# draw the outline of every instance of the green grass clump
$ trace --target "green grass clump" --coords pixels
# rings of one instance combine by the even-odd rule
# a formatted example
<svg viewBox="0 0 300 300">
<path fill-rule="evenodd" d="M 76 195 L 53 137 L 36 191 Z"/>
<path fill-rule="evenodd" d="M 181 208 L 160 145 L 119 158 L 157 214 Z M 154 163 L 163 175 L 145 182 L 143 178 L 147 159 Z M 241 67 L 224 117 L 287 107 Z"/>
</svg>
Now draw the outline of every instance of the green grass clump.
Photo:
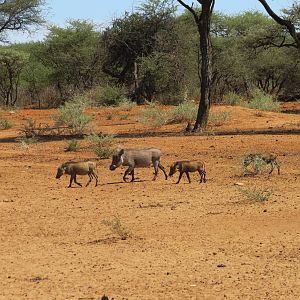
<svg viewBox="0 0 300 300">
<path fill-rule="evenodd" d="M 146 126 L 154 128 L 157 128 L 162 126 L 166 124 L 167 118 L 166 112 L 164 111 L 159 107 L 154 104 L 150 104 L 149 108 L 143 109 L 141 110 L 140 117 L 139 115 L 138 121 Z"/>
<path fill-rule="evenodd" d="M 91 134 L 85 137 L 85 139 L 90 142 L 89 148 L 91 148 L 97 156 L 98 157 L 102 159 L 106 159 L 110 157 L 113 153 L 115 149 L 114 150 L 113 144 L 114 146 L 114 135 L 103 135 Z"/>
<path fill-rule="evenodd" d="M 73 140 L 68 141 L 66 145 L 65 150 L 67 152 L 73 152 L 77 151 L 79 147 L 79 143 L 78 140 L 74 139 L 71 139 Z"/>
<path fill-rule="evenodd" d="M 270 197 L 272 195 L 273 191 L 269 188 L 260 189 L 256 187 L 251 187 L 247 188 L 244 188 L 240 189 L 240 192 L 244 195 L 245 195 L 247 199 L 252 201 L 263 202 L 267 201 Z"/>
<path fill-rule="evenodd" d="M 280 104 L 276 101 L 274 99 L 271 95 L 266 94 L 259 90 L 255 90 L 253 93 L 253 94 L 252 98 L 248 104 L 248 107 L 252 109 L 262 110 L 267 111 L 279 111 L 280 109 Z"/>
<path fill-rule="evenodd" d="M 85 113 L 86 104 L 78 98 L 71 101 L 66 102 L 64 105 L 59 108 L 58 114 L 53 116 L 54 121 L 56 126 L 65 126 L 69 129 L 71 134 L 83 134 L 85 130 L 89 127 L 92 120 L 91 116 Z"/>
<path fill-rule="evenodd" d="M 243 102 L 243 100 L 241 96 L 236 93 L 232 92 L 227 93 L 224 97 L 223 102 L 224 100 L 224 104 L 228 105 L 233 106 L 241 105 Z"/>
<path fill-rule="evenodd" d="M 0 118 L 0 130 L 6 130 L 12 128 L 12 123 L 8 120 L 4 118 Z"/>
<path fill-rule="evenodd" d="M 231 113 L 229 112 L 210 112 L 209 116 L 209 120 L 208 121 L 210 125 L 215 126 L 220 126 L 222 125 L 231 118 Z"/>
<path fill-rule="evenodd" d="M 120 238 L 122 240 L 126 240 L 126 239 L 131 237 L 132 235 L 129 229 L 123 224 L 118 216 L 116 216 L 111 220 L 103 220 L 102 223 L 103 224 L 109 227 L 112 232 L 112 233 L 117 234 Z"/>
<path fill-rule="evenodd" d="M 168 122 L 168 123 L 173 124 L 185 122 L 190 122 L 196 120 L 198 110 L 198 106 L 192 102 L 186 101 L 177 106 L 177 107 L 170 111 L 170 116 Z"/>
</svg>

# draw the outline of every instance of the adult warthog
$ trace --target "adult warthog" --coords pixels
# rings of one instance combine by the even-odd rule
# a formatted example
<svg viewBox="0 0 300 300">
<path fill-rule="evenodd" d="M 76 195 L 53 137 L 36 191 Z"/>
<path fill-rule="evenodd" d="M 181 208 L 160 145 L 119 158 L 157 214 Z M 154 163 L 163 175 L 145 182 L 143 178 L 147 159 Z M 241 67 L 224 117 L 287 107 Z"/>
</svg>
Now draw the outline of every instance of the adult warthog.
<svg viewBox="0 0 300 300">
<path fill-rule="evenodd" d="M 156 180 L 158 173 L 158 168 L 163 171 L 166 179 L 167 179 L 167 175 L 164 168 L 160 163 L 161 151 L 155 148 L 151 148 L 147 149 L 122 149 L 118 151 L 114 154 L 112 158 L 112 162 L 110 166 L 110 170 L 114 170 L 120 166 L 128 166 L 128 168 L 125 172 L 123 178 L 126 183 L 128 174 L 132 176 L 131 182 L 134 181 L 134 169 L 137 168 L 149 167 L 153 165 L 155 173 L 153 180 Z"/>
</svg>

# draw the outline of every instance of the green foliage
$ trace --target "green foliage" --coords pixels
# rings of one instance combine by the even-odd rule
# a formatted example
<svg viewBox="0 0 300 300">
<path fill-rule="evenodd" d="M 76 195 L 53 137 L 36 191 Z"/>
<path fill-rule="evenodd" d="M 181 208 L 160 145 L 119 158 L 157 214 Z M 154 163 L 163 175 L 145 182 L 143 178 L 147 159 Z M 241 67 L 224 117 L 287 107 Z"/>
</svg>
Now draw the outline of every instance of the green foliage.
<svg viewBox="0 0 300 300">
<path fill-rule="evenodd" d="M 24 136 L 16 138 L 16 140 L 20 145 L 23 148 L 27 150 L 32 146 L 30 145 L 37 143 L 38 141 L 39 140 L 35 137 L 29 137 Z"/>
<path fill-rule="evenodd" d="M 256 201 L 261 202 L 263 202 L 268 201 L 273 192 L 272 189 L 268 188 L 261 189 L 256 187 L 250 187 L 248 188 L 241 188 L 240 191 L 243 195 L 245 195 L 248 200 Z"/>
<path fill-rule="evenodd" d="M 12 123 L 8 120 L 4 118 L 0 118 L 0 130 L 4 130 L 9 129 L 12 127 Z"/>
<path fill-rule="evenodd" d="M 126 115 L 122 115 L 120 118 L 120 120 L 128 120 L 129 116 L 127 113 Z"/>
<path fill-rule="evenodd" d="M 119 103 L 119 107 L 121 111 L 131 111 L 134 106 L 135 105 L 133 101 L 126 99 L 125 99 Z"/>
<path fill-rule="evenodd" d="M 141 110 L 140 115 L 138 119 L 139 122 L 148 127 L 157 128 L 163 126 L 167 121 L 167 115 L 165 111 L 163 110 L 158 106 L 154 104 L 150 104 L 148 108 L 144 109 Z"/>
<path fill-rule="evenodd" d="M 119 86 L 107 85 L 109 86 L 99 88 L 98 93 L 99 91 L 98 97 L 95 104 L 98 106 L 119 106 L 123 104 L 128 102 L 128 100 L 126 97 L 126 92 L 124 88 Z"/>
<path fill-rule="evenodd" d="M 0 100 L 1 98 L 4 105 L 9 106 L 14 106 L 18 99 L 18 94 L 19 80 L 22 69 L 24 65 L 28 58 L 28 54 L 6 47 L 8 48 L 0 48 Z"/>
<path fill-rule="evenodd" d="M 252 109 L 255 109 L 269 111 L 279 111 L 280 107 L 280 104 L 274 100 L 272 96 L 270 95 L 268 95 L 259 90 L 255 90 L 253 93 L 253 97 L 248 104 L 248 107 Z"/>
<path fill-rule="evenodd" d="M 110 229 L 114 234 L 118 235 L 121 240 L 125 240 L 131 237 L 132 235 L 131 231 L 123 224 L 118 216 L 116 216 L 111 220 L 102 220 L 102 222 L 101 223 L 105 225 L 110 228 Z"/>
<path fill-rule="evenodd" d="M 85 111 L 86 104 L 79 99 L 74 99 L 76 100 L 66 102 L 64 105 L 59 108 L 59 113 L 53 116 L 56 126 L 66 126 L 70 130 L 71 134 L 83 134 L 85 130 L 87 130 L 92 120 L 92 117 L 86 114 Z"/>
<path fill-rule="evenodd" d="M 79 147 L 79 143 L 78 140 L 74 139 L 69 140 L 71 141 L 67 141 L 67 143 L 65 149 L 66 152 L 73 152 L 77 151 Z"/>
<path fill-rule="evenodd" d="M 244 170 L 245 173 L 252 172 L 250 173 L 255 175 L 257 174 L 260 174 L 266 170 L 268 166 L 268 163 L 263 159 L 261 155 L 257 154 L 257 155 L 250 154 L 245 157 L 242 162 L 242 166 Z"/>
<path fill-rule="evenodd" d="M 231 118 L 231 113 L 229 112 L 210 112 L 209 117 L 209 124 L 213 126 L 220 126 L 222 125 Z"/>
<path fill-rule="evenodd" d="M 31 26 L 41 25 L 44 21 L 42 17 L 41 8 L 44 3 L 44 0 L 11 0 L 9 1 L 1 1 L 0 8 L 0 42 L 6 41 L 6 33 L 11 30 L 28 31 Z"/>
<path fill-rule="evenodd" d="M 50 26 L 50 31 L 45 42 L 40 45 L 40 49 L 37 54 L 44 65 L 52 70 L 50 77 L 53 84 L 58 87 L 58 91 L 60 95 L 61 99 L 65 99 L 81 91 L 93 87 L 97 82 L 97 78 L 101 77 L 101 69 L 100 65 L 101 49 L 99 48 L 100 38 L 100 33 L 95 30 L 95 25 L 87 21 L 71 20 L 66 28 L 61 28 L 57 26 Z"/>
<path fill-rule="evenodd" d="M 108 113 L 106 116 L 106 120 L 112 120 L 113 116 L 113 114 L 112 113 Z"/>
<path fill-rule="evenodd" d="M 114 135 L 103 135 L 91 134 L 85 137 L 85 138 L 90 144 L 89 146 L 99 158 L 104 159 L 110 158 L 114 151 L 115 150 L 113 146 L 115 142 L 114 139 Z"/>
<path fill-rule="evenodd" d="M 168 120 L 168 123 L 174 123 L 191 122 L 195 120 L 196 120 L 198 110 L 198 106 L 192 102 L 186 101 L 180 104 L 175 108 L 170 111 L 170 116 Z"/>
<path fill-rule="evenodd" d="M 224 101 L 223 99 L 224 104 L 232 106 L 237 106 L 242 104 L 243 103 L 243 99 L 242 98 L 239 94 L 232 92 L 228 92 L 228 93 L 224 95 Z"/>
</svg>

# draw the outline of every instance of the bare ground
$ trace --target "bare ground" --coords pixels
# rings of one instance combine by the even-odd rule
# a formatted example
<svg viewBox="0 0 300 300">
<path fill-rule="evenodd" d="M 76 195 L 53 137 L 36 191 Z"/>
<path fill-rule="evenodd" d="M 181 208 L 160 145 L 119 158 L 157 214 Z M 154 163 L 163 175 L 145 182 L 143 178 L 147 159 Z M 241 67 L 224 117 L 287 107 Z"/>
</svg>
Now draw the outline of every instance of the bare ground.
<svg viewBox="0 0 300 300">
<path fill-rule="evenodd" d="M 86 188 L 67 188 L 68 178 L 55 179 L 56 168 L 62 162 L 70 159 L 91 158 L 94 154 L 86 151 L 64 152 L 65 141 L 42 141 L 25 150 L 14 140 L 25 119 L 30 117 L 41 122 L 49 122 L 52 110 L 21 110 L 14 113 L 1 112 L 1 116 L 8 117 L 14 124 L 14 128 L 0 132 L 0 241 L 0 299 L 100 299 L 105 294 L 116 299 L 300 299 L 300 182 L 300 143 L 299 134 L 293 134 L 299 129 L 300 115 L 264 112 L 260 114 L 247 108 L 229 107 L 215 107 L 214 111 L 227 111 L 233 113 L 229 121 L 201 136 L 180 136 L 143 137 L 148 129 L 136 122 L 138 107 L 127 113 L 116 110 L 92 110 L 98 132 L 111 133 L 140 133 L 142 138 L 119 138 L 117 142 L 121 147 L 159 147 L 163 152 L 162 162 L 167 168 L 174 161 L 180 159 L 202 159 L 207 165 L 207 184 L 199 184 L 197 174 L 192 174 L 192 183 L 188 184 L 184 176 L 180 184 L 175 184 L 178 174 L 166 181 L 161 172 L 156 182 L 151 181 L 153 169 L 137 169 L 138 180 L 133 183 L 122 183 L 123 168 L 112 172 L 108 170 L 110 160 L 100 160 L 97 165 L 101 184 L 96 188 L 92 185 Z M 254 177 L 242 175 L 241 162 L 244 156 L 252 152 L 276 152 L 282 170 L 281 175 L 265 173 Z M 244 184 L 243 188 L 255 187 L 272 189 L 273 193 L 268 201 L 258 202 L 246 199 L 236 182 Z M 130 238 L 123 240 L 102 222 L 115 217 L 132 233 Z M 157 131 L 178 133 L 184 128 L 184 124 L 165 126 Z M 240 134 L 220 135 L 215 133 L 235 131 Z M 107 120 L 106 115 L 112 111 L 114 115 L 113 120 Z M 240 131 L 254 131 L 246 136 Z M 292 104 L 293 111 L 300 108 L 296 104 Z M 85 183 L 88 177 L 83 177 L 78 180 Z M 254 134 L 265 129 L 266 134 Z M 280 134 L 289 130 L 290 134 Z M 129 116 L 121 119 L 124 114 Z"/>
</svg>

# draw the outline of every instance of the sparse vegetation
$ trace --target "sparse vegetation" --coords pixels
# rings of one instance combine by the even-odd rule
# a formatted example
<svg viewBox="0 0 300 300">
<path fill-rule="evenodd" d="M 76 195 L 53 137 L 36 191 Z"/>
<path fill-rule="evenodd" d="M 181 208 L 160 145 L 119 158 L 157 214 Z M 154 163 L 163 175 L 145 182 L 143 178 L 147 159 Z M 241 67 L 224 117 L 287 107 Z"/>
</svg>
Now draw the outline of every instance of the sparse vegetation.
<svg viewBox="0 0 300 300">
<path fill-rule="evenodd" d="M 6 130 L 12 128 L 12 123 L 8 120 L 4 118 L 0 118 L 0 130 Z"/>
<path fill-rule="evenodd" d="M 220 126 L 222 125 L 231 118 L 231 113 L 229 112 L 210 112 L 209 117 L 209 125 L 214 126 Z"/>
<path fill-rule="evenodd" d="M 20 145 L 23 148 L 28 150 L 32 144 L 34 144 L 38 142 L 38 139 L 35 137 L 30 137 L 22 136 L 24 137 L 20 137 L 16 138 L 16 140 Z"/>
<path fill-rule="evenodd" d="M 197 116 L 197 113 L 198 109 L 197 105 L 191 102 L 187 101 L 185 101 L 177 106 L 177 107 L 170 111 L 170 116 L 168 120 L 168 123 L 175 123 L 190 122 L 195 120 Z"/>
<path fill-rule="evenodd" d="M 108 113 L 106 116 L 106 120 L 112 120 L 113 116 L 113 114 L 112 113 Z"/>
<path fill-rule="evenodd" d="M 113 216 L 115 217 L 111 220 L 102 220 L 102 222 L 101 223 L 109 227 L 112 232 L 112 233 L 117 234 L 120 238 L 121 240 L 125 240 L 131 237 L 132 235 L 130 230 L 123 224 L 118 216 Z"/>
<path fill-rule="evenodd" d="M 250 174 L 248 173 L 255 175 L 260 174 L 266 170 L 268 165 L 268 164 L 265 160 L 264 161 L 260 155 L 249 155 L 245 157 L 242 162 L 242 166 L 245 174 Z"/>
<path fill-rule="evenodd" d="M 127 113 L 126 115 L 122 115 L 120 118 L 120 120 L 128 120 L 129 116 Z"/>
<path fill-rule="evenodd" d="M 250 187 L 246 188 L 240 188 L 240 192 L 247 197 L 248 200 L 256 201 L 260 202 L 264 202 L 268 200 L 272 194 L 273 193 L 272 189 L 268 188 L 265 188 L 261 189 L 256 187 Z"/>
<path fill-rule="evenodd" d="M 157 128 L 163 126 L 167 121 L 167 113 L 158 106 L 155 104 L 150 104 L 148 108 L 142 109 L 138 121 L 148 127 Z"/>
<path fill-rule="evenodd" d="M 67 141 L 67 143 L 65 149 L 66 152 L 72 152 L 77 151 L 79 147 L 79 143 L 78 140 L 74 139 L 69 140 L 71 141 Z"/>
<path fill-rule="evenodd" d="M 243 100 L 241 96 L 239 94 L 232 92 L 230 92 L 225 95 L 224 96 L 224 101 L 223 99 L 224 104 L 232 106 L 242 105 L 243 104 Z"/>
<path fill-rule="evenodd" d="M 79 98 L 69 101 L 59 108 L 59 113 L 53 116 L 53 118 L 57 127 L 64 126 L 68 127 L 71 134 L 83 134 L 89 127 L 92 120 L 91 116 L 85 113 L 86 103 L 82 102 L 80 98 Z"/>
<path fill-rule="evenodd" d="M 125 105 L 123 106 L 129 108 L 129 101 L 126 96 L 126 91 L 123 87 L 117 86 L 108 85 L 104 87 L 99 87 L 97 91 L 98 91 L 97 98 L 95 102 L 96 107 L 97 106 L 120 106 Z"/>
<path fill-rule="evenodd" d="M 250 101 L 247 106 L 252 109 L 255 109 L 267 111 L 279 111 L 280 107 L 279 103 L 277 101 L 276 102 L 272 96 L 265 93 L 257 89 L 253 92 L 253 94 L 252 98 Z"/>
<path fill-rule="evenodd" d="M 91 134 L 85 137 L 85 139 L 90 142 L 89 148 L 91 148 L 97 156 L 98 157 L 102 159 L 106 159 L 110 157 L 114 151 L 114 146 L 113 148 L 114 142 L 114 136 L 112 135 L 103 135 Z"/>
</svg>

